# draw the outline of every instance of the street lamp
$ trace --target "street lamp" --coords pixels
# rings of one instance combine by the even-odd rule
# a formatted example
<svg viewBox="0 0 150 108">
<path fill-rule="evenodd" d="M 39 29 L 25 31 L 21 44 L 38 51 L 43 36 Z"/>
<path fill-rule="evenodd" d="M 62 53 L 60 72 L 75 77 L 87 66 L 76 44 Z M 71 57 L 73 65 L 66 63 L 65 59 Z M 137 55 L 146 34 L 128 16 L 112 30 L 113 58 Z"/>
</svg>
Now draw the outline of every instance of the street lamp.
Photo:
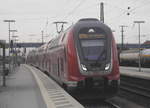
<svg viewBox="0 0 150 108">
<path fill-rule="evenodd" d="M 145 23 L 145 21 L 135 21 L 133 22 L 138 24 L 138 29 L 139 41 L 139 72 L 141 72 L 141 53 L 140 49 L 141 45 L 140 38 L 141 37 L 140 32 L 140 25 L 141 23 Z"/>
</svg>

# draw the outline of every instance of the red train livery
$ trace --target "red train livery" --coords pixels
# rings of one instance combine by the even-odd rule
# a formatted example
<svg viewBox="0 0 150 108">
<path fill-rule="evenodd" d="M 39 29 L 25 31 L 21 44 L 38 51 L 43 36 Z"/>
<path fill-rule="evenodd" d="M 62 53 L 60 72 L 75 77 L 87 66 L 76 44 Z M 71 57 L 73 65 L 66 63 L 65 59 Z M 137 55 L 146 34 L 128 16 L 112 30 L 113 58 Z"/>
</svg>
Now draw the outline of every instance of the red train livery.
<svg viewBox="0 0 150 108">
<path fill-rule="evenodd" d="M 104 93 L 104 98 L 109 97 L 117 93 L 119 87 L 120 81 L 120 75 L 118 61 L 116 45 L 111 29 L 106 25 L 100 22 L 99 20 L 91 18 L 86 18 L 88 19 L 82 19 L 80 20 L 75 24 L 70 27 L 65 31 L 55 38 L 51 40 L 46 44 L 45 44 L 39 48 L 30 52 L 27 57 L 27 63 L 35 66 L 39 68 L 48 74 L 61 85 L 66 89 L 71 88 L 80 88 L 101 89 Z"/>
</svg>

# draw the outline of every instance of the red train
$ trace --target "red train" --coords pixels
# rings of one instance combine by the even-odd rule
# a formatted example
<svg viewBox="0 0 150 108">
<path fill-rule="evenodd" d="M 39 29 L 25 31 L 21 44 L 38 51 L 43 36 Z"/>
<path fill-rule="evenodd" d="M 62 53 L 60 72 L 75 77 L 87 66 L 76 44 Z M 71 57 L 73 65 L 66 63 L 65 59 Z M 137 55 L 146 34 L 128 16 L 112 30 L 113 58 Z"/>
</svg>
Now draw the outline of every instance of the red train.
<svg viewBox="0 0 150 108">
<path fill-rule="evenodd" d="M 94 89 L 98 90 L 98 93 L 103 92 L 101 95 L 95 95 L 96 96 L 107 98 L 117 93 L 119 87 L 120 81 L 120 75 L 118 61 L 116 45 L 111 29 L 106 25 L 100 22 L 99 20 L 91 18 L 86 18 L 88 19 L 82 19 L 80 20 L 75 24 L 70 27 L 65 31 L 55 38 L 51 40 L 46 44 L 45 44 L 36 50 L 30 52 L 27 57 L 27 63 L 35 66 L 39 68 L 48 74 L 61 85 L 66 89 L 71 88 L 85 88 Z M 103 93 L 104 96 L 102 96 Z"/>
</svg>

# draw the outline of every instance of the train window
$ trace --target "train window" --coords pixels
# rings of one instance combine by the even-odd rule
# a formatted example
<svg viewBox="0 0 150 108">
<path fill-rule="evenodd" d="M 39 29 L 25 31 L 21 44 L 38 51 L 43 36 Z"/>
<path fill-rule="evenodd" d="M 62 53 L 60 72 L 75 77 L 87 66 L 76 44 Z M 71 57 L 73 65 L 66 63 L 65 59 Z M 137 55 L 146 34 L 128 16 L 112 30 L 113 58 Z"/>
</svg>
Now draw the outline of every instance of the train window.
<svg viewBox="0 0 150 108">
<path fill-rule="evenodd" d="M 63 72 L 64 71 L 64 67 L 63 58 L 60 59 L 61 71 Z"/>
<path fill-rule="evenodd" d="M 48 45 L 50 50 L 52 48 L 53 48 L 57 46 L 58 46 L 60 38 L 62 37 L 60 36 L 56 37 L 57 38 L 50 40 L 52 41 L 48 43 L 50 44 Z"/>
<path fill-rule="evenodd" d="M 47 68 L 47 59 L 46 61 L 46 70 Z"/>
<path fill-rule="evenodd" d="M 57 67 L 58 71 L 57 69 L 57 75 L 60 76 L 60 66 L 59 62 L 60 64 L 60 59 L 58 57 L 57 63 Z"/>
<path fill-rule="evenodd" d="M 100 40 L 82 40 L 81 43 L 82 46 L 85 47 L 99 46 L 104 46 L 104 41 Z"/>
<path fill-rule="evenodd" d="M 51 72 L 51 60 L 49 60 L 49 67 L 48 65 L 49 69 L 49 72 Z"/>
</svg>

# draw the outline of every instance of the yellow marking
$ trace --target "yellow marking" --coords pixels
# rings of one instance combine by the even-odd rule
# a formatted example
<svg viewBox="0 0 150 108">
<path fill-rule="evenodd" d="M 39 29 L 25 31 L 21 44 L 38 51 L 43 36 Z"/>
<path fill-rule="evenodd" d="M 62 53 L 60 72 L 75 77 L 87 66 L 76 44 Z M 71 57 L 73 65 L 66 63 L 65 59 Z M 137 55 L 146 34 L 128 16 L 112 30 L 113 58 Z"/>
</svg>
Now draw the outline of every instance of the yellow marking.
<svg viewBox="0 0 150 108">
<path fill-rule="evenodd" d="M 56 108 L 56 107 L 52 101 L 48 96 L 49 96 L 47 91 L 43 84 L 35 72 L 36 71 L 32 71 L 34 70 L 30 67 L 26 65 L 25 64 L 26 67 L 30 69 L 30 70 L 34 76 L 37 82 L 40 89 L 42 95 L 45 103 L 47 107 L 48 108 Z"/>
<path fill-rule="evenodd" d="M 79 37 L 82 38 L 87 38 L 89 37 L 85 34 L 80 34 Z"/>
<path fill-rule="evenodd" d="M 79 38 L 104 38 L 106 36 L 103 34 L 81 34 L 80 33 Z"/>
<path fill-rule="evenodd" d="M 141 55 L 144 57 L 150 57 L 150 55 Z"/>
</svg>

